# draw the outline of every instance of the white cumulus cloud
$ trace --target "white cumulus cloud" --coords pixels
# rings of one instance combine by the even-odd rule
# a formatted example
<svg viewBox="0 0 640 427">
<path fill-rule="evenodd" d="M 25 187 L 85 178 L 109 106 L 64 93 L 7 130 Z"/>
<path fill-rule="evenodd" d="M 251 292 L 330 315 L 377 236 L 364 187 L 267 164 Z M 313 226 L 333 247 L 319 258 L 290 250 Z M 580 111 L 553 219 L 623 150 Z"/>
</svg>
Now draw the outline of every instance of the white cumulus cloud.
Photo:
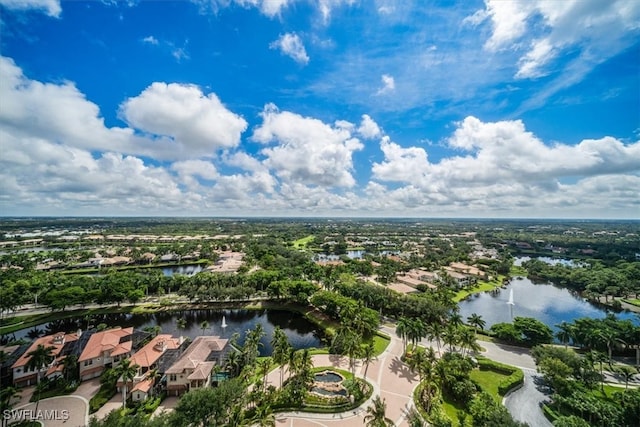
<svg viewBox="0 0 640 427">
<path fill-rule="evenodd" d="M 579 53 L 574 61 L 589 63 L 592 67 L 617 54 L 637 41 L 637 37 L 640 30 L 640 3 L 626 0 L 596 1 L 591 2 L 579 0 L 555 1 L 542 0 L 518 1 L 485 0 L 485 9 L 479 10 L 465 21 L 478 24 L 489 18 L 492 28 L 491 35 L 485 44 L 485 48 L 490 51 L 505 49 L 521 50 L 523 43 L 527 52 L 520 58 L 516 78 L 534 78 L 548 74 L 547 68 L 561 50 L 572 49 Z"/>
<path fill-rule="evenodd" d="M 228 110 L 214 93 L 204 94 L 198 86 L 173 83 L 169 84 L 156 82 L 144 90 L 140 95 L 128 99 L 120 106 L 120 113 L 129 125 L 152 135 L 169 138 L 178 144 L 182 151 L 192 153 L 193 157 L 202 156 L 213 156 L 218 149 L 235 147 L 239 144 L 241 135 L 247 127 L 247 122 L 240 116 Z"/>
<path fill-rule="evenodd" d="M 310 59 L 305 49 L 303 42 L 297 34 L 293 33 L 287 33 L 282 35 L 275 41 L 270 44 L 270 49 L 278 49 L 285 55 L 289 56 L 295 61 L 301 64 L 307 64 Z"/>
<path fill-rule="evenodd" d="M 287 111 L 280 112 L 274 105 L 267 105 L 261 115 L 264 122 L 254 132 L 252 138 L 256 142 L 267 144 L 276 142 L 275 146 L 265 148 L 260 151 L 266 158 L 264 162 L 277 176 L 286 181 L 329 187 L 353 187 L 356 183 L 351 173 L 353 166 L 352 156 L 355 151 L 361 150 L 364 146 L 348 129 L 330 126 L 317 119 L 303 116 Z"/>
<path fill-rule="evenodd" d="M 358 128 L 358 133 L 363 137 L 367 139 L 371 139 L 376 138 L 380 136 L 382 132 L 380 128 L 376 122 L 368 115 L 362 115 L 362 120 L 361 124 Z"/>
</svg>

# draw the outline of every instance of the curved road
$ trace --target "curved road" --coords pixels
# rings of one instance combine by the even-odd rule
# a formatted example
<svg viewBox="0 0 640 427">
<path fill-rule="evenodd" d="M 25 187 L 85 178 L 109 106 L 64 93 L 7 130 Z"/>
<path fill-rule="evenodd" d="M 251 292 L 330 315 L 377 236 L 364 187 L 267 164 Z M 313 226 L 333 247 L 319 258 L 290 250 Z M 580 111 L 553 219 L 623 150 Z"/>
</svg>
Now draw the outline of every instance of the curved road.
<svg viewBox="0 0 640 427">
<path fill-rule="evenodd" d="M 539 403 L 547 400 L 547 396 L 540 390 L 537 384 L 541 379 L 541 376 L 529 369 L 523 369 L 525 377 L 524 384 L 522 387 L 506 396 L 503 402 L 515 420 L 525 422 L 531 427 L 551 427 L 552 423 L 545 417 Z"/>
<path fill-rule="evenodd" d="M 402 341 L 395 333 L 395 328 L 384 326 L 380 329 L 391 337 L 391 341 L 387 349 L 369 367 L 366 378 L 374 387 L 373 397 L 379 395 L 386 401 L 388 417 L 393 420 L 396 426 L 407 426 L 406 413 L 413 406 L 412 399 L 413 391 L 418 384 L 418 379 L 400 359 L 403 349 Z M 536 386 L 534 379 L 537 375 L 535 364 L 527 349 L 516 347 L 500 345 L 488 342 L 482 342 L 487 358 L 521 368 L 525 373 L 525 385 L 505 398 L 505 404 L 515 419 L 526 422 L 532 427 L 548 427 L 552 424 L 546 420 L 539 405 L 546 397 Z M 277 414 L 277 426 L 309 427 L 314 426 L 364 426 L 364 415 L 371 401 L 369 400 L 355 410 L 340 414 L 318 414 L 293 412 Z M 331 366 L 349 371 L 348 358 L 331 355 L 317 355 L 313 357 L 314 367 Z M 280 371 L 278 367 L 268 375 L 268 383 L 277 387 L 280 385 Z M 364 378 L 364 366 L 359 362 L 355 373 Z M 421 344 L 437 348 L 435 344 L 424 340 Z"/>
</svg>

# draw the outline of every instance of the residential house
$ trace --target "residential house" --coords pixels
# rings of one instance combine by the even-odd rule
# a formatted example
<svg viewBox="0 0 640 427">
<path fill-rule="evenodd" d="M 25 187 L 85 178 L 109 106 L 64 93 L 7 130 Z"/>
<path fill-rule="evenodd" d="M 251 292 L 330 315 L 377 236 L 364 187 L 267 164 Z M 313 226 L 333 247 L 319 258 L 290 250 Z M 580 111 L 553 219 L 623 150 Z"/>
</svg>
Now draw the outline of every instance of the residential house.
<svg viewBox="0 0 640 427">
<path fill-rule="evenodd" d="M 119 361 L 128 357 L 131 355 L 133 347 L 132 339 L 134 332 L 132 327 L 123 329 L 119 327 L 117 328 L 96 332 L 91 336 L 87 343 L 78 360 L 81 380 L 86 380 L 100 376 L 105 369 L 116 365 Z"/>
<path fill-rule="evenodd" d="M 129 391 L 131 398 L 135 401 L 144 400 L 149 397 L 149 393 L 154 384 L 154 379 L 148 377 L 149 371 L 157 369 L 157 363 L 161 356 L 168 350 L 178 349 L 182 342 L 183 338 L 175 338 L 168 334 L 163 334 L 155 336 L 151 341 L 134 353 L 130 360 L 132 366 L 138 366 L 136 375 L 133 380 L 133 386 Z M 118 392 L 123 385 L 123 382 L 120 378 L 117 383 Z"/>
<path fill-rule="evenodd" d="M 214 365 L 222 366 L 227 354 L 231 347 L 228 343 L 228 339 L 223 339 L 217 336 L 198 336 L 189 347 L 185 350 L 171 367 L 166 370 L 167 380 L 166 387 L 168 395 L 180 395 L 192 389 L 207 387 L 211 385 L 211 378 Z"/>
<path fill-rule="evenodd" d="M 78 340 L 80 334 L 76 333 L 66 334 L 62 332 L 41 337 L 35 340 L 28 348 L 12 365 L 13 377 L 13 384 L 16 386 L 26 386 L 37 383 L 37 378 L 39 374 L 41 378 L 52 378 L 62 375 L 62 361 L 66 355 L 61 354 L 65 344 Z M 40 369 L 30 368 L 26 368 L 31 358 L 28 354 L 37 349 L 39 345 L 46 347 L 52 347 L 51 353 L 54 357 L 48 365 Z"/>
</svg>

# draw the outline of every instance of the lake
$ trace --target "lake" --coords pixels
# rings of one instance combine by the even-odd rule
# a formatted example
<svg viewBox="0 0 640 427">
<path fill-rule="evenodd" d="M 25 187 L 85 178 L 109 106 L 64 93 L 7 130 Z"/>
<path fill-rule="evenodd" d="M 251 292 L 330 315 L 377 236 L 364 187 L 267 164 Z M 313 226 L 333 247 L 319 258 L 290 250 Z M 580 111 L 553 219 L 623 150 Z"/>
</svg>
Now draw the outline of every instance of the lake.
<svg viewBox="0 0 640 427">
<path fill-rule="evenodd" d="M 588 302 L 579 295 L 571 292 L 567 289 L 557 287 L 549 283 L 535 284 L 526 278 L 515 278 L 505 287 L 488 293 L 476 294 L 459 303 L 460 313 L 465 319 L 473 313 L 479 314 L 486 322 L 487 329 L 493 324 L 503 322 L 512 322 L 512 317 L 533 317 L 545 323 L 555 331 L 555 325 L 563 321 L 570 322 L 580 317 L 603 318 L 608 314 L 605 309 Z M 615 313 L 618 319 L 630 319 L 636 324 L 640 324 L 640 318 L 635 313 L 624 311 L 619 313 Z M 512 289 L 514 306 L 507 304 Z"/>
<path fill-rule="evenodd" d="M 261 355 L 270 355 L 272 351 L 270 343 L 274 329 L 277 325 L 284 331 L 293 347 L 297 349 L 317 347 L 322 347 L 324 336 L 315 325 L 298 313 L 281 310 L 252 310 L 231 309 L 227 310 L 193 310 L 162 312 L 146 314 L 117 313 L 94 316 L 90 323 L 94 325 L 105 323 L 110 327 L 117 326 L 128 327 L 132 326 L 138 329 L 158 325 L 162 328 L 162 333 L 193 338 L 199 335 L 216 335 L 225 338 L 229 338 L 236 332 L 241 334 L 240 344 L 243 344 L 244 332 L 255 327 L 259 322 L 263 326 L 265 333 L 260 350 Z M 76 318 L 39 325 L 36 327 L 51 334 L 60 331 L 70 332 L 79 329 L 86 329 L 88 319 Z M 15 338 L 25 337 L 33 327 L 15 332 Z M 182 318 L 186 319 L 186 325 L 185 329 L 178 329 L 176 320 Z M 208 321 L 209 327 L 203 331 L 201 325 L 203 321 Z M 227 325 L 226 329 L 221 327 L 223 315 Z"/>
</svg>

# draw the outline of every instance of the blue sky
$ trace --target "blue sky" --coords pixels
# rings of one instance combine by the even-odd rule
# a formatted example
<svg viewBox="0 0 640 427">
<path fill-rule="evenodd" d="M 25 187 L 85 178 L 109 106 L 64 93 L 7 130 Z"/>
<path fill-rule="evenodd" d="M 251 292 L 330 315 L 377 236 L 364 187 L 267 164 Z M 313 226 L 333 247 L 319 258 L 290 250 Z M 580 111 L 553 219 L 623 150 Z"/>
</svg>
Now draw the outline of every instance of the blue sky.
<svg viewBox="0 0 640 427">
<path fill-rule="evenodd" d="M 527 1 L 287 0 L 102 1 L 0 0 L 0 212 L 4 215 L 142 215 L 508 217 L 638 218 L 640 201 L 640 3 L 626 0 Z"/>
</svg>

